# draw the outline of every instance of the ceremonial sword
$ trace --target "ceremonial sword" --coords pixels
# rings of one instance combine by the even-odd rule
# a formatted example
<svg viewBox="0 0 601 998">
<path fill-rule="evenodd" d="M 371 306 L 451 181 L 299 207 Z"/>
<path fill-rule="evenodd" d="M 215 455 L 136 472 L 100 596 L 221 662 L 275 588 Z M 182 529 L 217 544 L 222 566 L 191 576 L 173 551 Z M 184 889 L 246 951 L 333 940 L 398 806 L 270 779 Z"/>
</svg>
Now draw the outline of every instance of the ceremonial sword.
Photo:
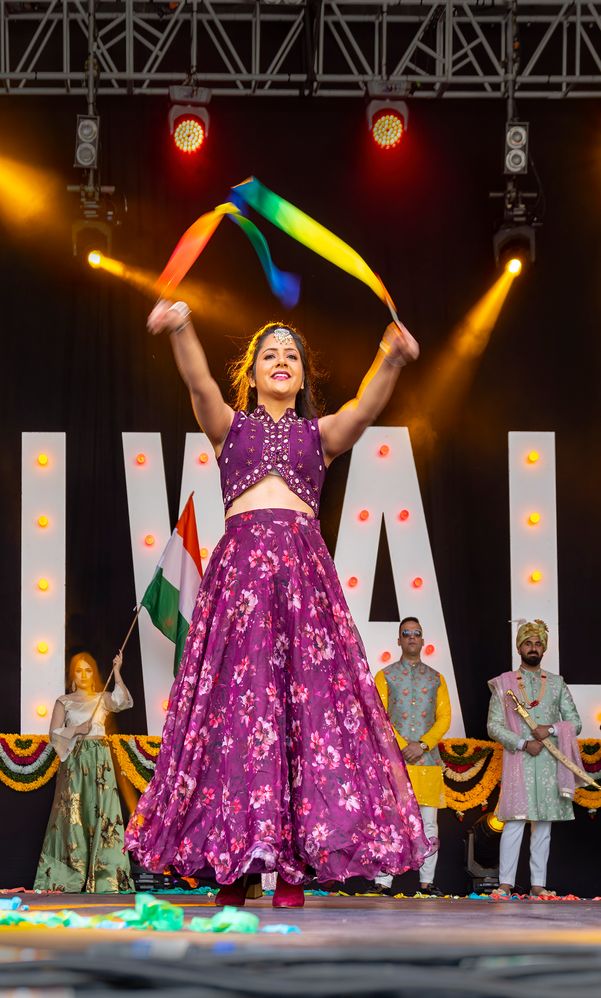
<svg viewBox="0 0 601 998">
<path fill-rule="evenodd" d="M 582 780 L 589 786 L 597 790 L 601 790 L 601 785 L 594 780 L 585 770 L 573 762 L 551 741 L 550 737 L 547 737 L 541 742 L 554 757 Z M 538 727 L 537 723 L 533 720 L 525 706 L 518 698 L 512 690 L 507 690 L 506 695 L 513 702 L 512 707 L 524 720 L 532 732 Z"/>
</svg>

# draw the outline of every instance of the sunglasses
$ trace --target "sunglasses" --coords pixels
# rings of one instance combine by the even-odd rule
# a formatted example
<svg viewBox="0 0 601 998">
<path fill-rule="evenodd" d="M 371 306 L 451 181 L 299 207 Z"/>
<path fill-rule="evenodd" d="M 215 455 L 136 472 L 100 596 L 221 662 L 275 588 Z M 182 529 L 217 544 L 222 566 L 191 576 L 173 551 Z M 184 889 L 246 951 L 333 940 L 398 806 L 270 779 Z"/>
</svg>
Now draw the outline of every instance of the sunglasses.
<svg viewBox="0 0 601 998">
<path fill-rule="evenodd" d="M 423 637 L 422 636 L 422 629 L 412 629 L 414 630 L 406 629 L 401 630 L 401 636 L 406 638 L 411 636 L 419 638 Z"/>
</svg>

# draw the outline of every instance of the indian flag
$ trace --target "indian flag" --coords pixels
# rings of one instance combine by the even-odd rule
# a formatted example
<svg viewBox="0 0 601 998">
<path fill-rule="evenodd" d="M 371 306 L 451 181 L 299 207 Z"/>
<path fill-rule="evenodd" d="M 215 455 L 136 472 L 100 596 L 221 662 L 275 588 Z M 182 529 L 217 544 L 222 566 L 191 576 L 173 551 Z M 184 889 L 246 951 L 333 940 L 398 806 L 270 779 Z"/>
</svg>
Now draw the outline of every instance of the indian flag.
<svg viewBox="0 0 601 998">
<path fill-rule="evenodd" d="M 202 567 L 197 532 L 193 498 L 191 494 L 167 544 L 150 583 L 140 603 L 148 610 L 154 625 L 167 637 L 175 643 L 174 674 L 177 674 L 190 624 L 196 597 L 202 577 Z"/>
</svg>

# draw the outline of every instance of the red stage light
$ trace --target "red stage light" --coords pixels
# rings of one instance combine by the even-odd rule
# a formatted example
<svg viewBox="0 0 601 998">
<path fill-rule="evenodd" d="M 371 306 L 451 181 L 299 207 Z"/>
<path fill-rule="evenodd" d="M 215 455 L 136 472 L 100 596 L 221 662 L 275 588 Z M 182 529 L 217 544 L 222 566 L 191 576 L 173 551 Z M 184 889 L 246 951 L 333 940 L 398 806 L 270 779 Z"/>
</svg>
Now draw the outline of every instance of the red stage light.
<svg viewBox="0 0 601 998">
<path fill-rule="evenodd" d="M 348 580 L 347 585 L 351 588 L 357 587 L 358 581 L 357 577 L 353 576 L 351 576 Z"/>
<path fill-rule="evenodd" d="M 425 646 L 424 651 L 425 655 L 429 656 L 433 654 L 435 650 L 435 646 L 431 644 L 429 644 Z"/>
<path fill-rule="evenodd" d="M 381 655 L 380 657 L 381 661 L 385 663 L 390 661 L 391 657 L 391 653 L 388 651 L 384 651 Z"/>
<path fill-rule="evenodd" d="M 378 452 L 380 457 L 386 457 L 390 453 L 390 449 L 389 445 L 383 443 L 380 447 Z"/>
<path fill-rule="evenodd" d="M 371 129 L 374 142 L 383 150 L 389 150 L 395 148 L 400 144 L 405 128 L 404 121 L 402 115 L 390 108 L 381 111 L 374 116 Z"/>
<path fill-rule="evenodd" d="M 364 522 L 368 520 L 370 515 L 368 510 L 366 509 L 362 509 L 358 515 L 359 520 Z"/>
<path fill-rule="evenodd" d="M 197 152 L 203 144 L 206 136 L 206 128 L 203 122 L 196 115 L 188 114 L 176 119 L 173 135 L 175 146 L 182 152 L 188 154 L 192 154 Z"/>
<path fill-rule="evenodd" d="M 412 580 L 412 584 L 413 588 L 420 589 L 423 585 L 423 580 L 421 577 L 417 577 Z"/>
<path fill-rule="evenodd" d="M 200 464 L 204 464 L 208 463 L 209 459 L 209 455 L 205 452 L 203 452 L 199 454 L 198 460 Z"/>
<path fill-rule="evenodd" d="M 399 514 L 399 520 L 404 522 L 408 519 L 410 514 L 408 510 L 406 509 L 402 509 Z"/>
</svg>

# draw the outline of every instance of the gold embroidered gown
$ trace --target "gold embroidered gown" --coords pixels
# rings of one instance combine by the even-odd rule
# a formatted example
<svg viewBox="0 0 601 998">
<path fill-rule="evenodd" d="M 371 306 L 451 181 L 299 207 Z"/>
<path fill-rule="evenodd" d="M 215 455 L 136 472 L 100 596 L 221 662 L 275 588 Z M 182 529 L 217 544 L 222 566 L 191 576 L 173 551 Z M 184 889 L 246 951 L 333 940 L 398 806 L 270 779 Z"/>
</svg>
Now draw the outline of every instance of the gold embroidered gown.
<svg viewBox="0 0 601 998">
<path fill-rule="evenodd" d="M 108 742 L 105 736 L 105 724 L 108 714 L 130 708 L 134 704 L 129 692 L 121 682 L 111 693 L 87 695 L 66 694 L 58 698 L 51 723 L 50 740 L 61 761 L 58 771 L 54 798 L 36 874 L 34 889 L 100 893 L 132 890 L 129 856 L 123 854 L 124 827 L 115 774 Z M 73 731 L 77 726 L 90 720 L 100 697 L 102 698 L 89 733 L 84 739 Z M 75 753 L 74 748 L 80 740 L 81 745 Z"/>
</svg>

